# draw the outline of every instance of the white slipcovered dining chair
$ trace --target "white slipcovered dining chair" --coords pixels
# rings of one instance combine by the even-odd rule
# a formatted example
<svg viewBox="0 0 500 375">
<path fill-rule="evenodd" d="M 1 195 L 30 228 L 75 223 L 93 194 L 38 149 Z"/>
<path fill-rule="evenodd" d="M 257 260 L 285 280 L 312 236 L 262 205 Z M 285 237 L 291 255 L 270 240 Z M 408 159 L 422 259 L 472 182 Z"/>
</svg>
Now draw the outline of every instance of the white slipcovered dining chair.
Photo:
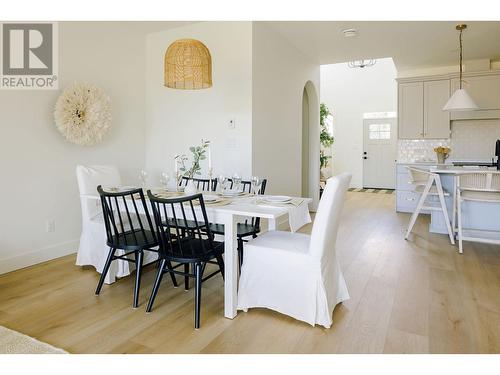
<svg viewBox="0 0 500 375">
<path fill-rule="evenodd" d="M 332 324 L 333 310 L 338 303 L 349 299 L 347 287 L 336 256 L 336 240 L 340 217 L 347 189 L 351 178 L 351 174 L 341 174 L 328 180 L 317 211 L 311 235 L 280 231 L 269 231 L 252 240 L 245 245 L 244 261 L 241 272 L 238 295 L 238 309 L 246 311 L 253 307 L 266 307 L 313 325 L 317 324 L 329 328 Z"/>
<path fill-rule="evenodd" d="M 91 265 L 100 273 L 102 273 L 109 251 L 109 249 L 106 244 L 106 234 L 102 211 L 100 198 L 97 192 L 98 185 L 119 187 L 122 183 L 120 174 L 116 166 L 104 165 L 87 166 L 79 165 L 76 168 L 76 172 L 79 190 L 82 215 L 82 229 L 76 263 L 77 266 Z M 120 260 L 113 263 L 106 277 L 105 282 L 107 285 L 113 283 L 117 277 L 123 277 L 129 275 L 134 268 L 129 262 Z M 157 258 L 157 254 L 153 253 L 145 255 L 144 263 L 149 263 Z M 117 255 L 122 255 L 123 250 L 117 250 Z"/>
</svg>

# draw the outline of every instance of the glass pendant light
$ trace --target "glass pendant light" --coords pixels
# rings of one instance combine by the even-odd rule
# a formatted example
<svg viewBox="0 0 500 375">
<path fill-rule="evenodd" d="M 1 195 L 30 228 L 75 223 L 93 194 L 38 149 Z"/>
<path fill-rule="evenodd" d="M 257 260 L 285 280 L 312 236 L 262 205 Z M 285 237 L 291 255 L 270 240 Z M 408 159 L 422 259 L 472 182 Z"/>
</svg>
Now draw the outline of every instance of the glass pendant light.
<svg viewBox="0 0 500 375">
<path fill-rule="evenodd" d="M 453 112 L 456 111 L 464 111 L 477 110 L 479 109 L 477 105 L 462 86 L 463 79 L 462 78 L 462 31 L 468 27 L 464 24 L 460 24 L 455 27 L 460 33 L 459 37 L 460 51 L 460 57 L 459 66 L 460 70 L 459 79 L 459 87 L 447 102 L 443 109 L 445 111 Z"/>
</svg>

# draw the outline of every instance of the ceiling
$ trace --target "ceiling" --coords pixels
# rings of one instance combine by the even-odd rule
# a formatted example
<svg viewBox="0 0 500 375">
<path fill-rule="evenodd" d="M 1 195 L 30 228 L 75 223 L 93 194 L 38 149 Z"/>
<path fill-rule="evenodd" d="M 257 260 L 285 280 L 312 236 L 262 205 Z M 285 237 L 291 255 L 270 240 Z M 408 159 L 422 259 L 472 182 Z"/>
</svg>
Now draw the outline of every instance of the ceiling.
<svg viewBox="0 0 500 375">
<path fill-rule="evenodd" d="M 350 22 L 346 21 L 338 22 L 295 21 L 291 22 L 264 22 L 287 39 L 300 50 L 315 61 L 321 64 L 329 64 L 345 62 L 354 59 L 392 57 L 398 71 L 443 66 L 457 65 L 458 55 L 458 33 L 455 29 L 456 24 L 464 22 L 444 21 L 429 22 L 417 21 L 410 22 L 402 21 L 395 22 L 383 21 L 356 21 Z M 500 60 L 500 22 L 475 21 L 465 23 L 469 26 L 463 33 L 464 60 L 488 58 L 492 60 Z M 343 37 L 342 30 L 354 27 L 359 32 L 356 37 L 349 38 Z"/>
</svg>

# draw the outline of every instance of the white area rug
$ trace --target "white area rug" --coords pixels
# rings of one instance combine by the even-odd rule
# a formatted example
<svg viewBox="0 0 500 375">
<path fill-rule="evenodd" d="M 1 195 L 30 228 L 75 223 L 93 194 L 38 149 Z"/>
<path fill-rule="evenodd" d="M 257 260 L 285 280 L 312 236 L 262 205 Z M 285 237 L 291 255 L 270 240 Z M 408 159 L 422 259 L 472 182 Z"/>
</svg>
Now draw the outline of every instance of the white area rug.
<svg viewBox="0 0 500 375">
<path fill-rule="evenodd" d="M 33 338 L 28 336 L 1 326 L 0 327 L 0 354 L 67 354 L 67 352 L 61 349 L 56 348 L 48 344 L 39 341 Z"/>
</svg>

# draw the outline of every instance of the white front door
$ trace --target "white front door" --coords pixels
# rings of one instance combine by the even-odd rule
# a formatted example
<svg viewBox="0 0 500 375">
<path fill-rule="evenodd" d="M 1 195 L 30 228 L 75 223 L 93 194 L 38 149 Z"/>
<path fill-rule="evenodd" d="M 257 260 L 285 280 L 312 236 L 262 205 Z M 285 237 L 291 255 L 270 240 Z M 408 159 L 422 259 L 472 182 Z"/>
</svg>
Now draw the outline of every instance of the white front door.
<svg viewBox="0 0 500 375">
<path fill-rule="evenodd" d="M 378 118 L 374 119 L 363 119 L 364 134 L 363 151 L 363 188 L 374 188 L 395 189 L 395 163 L 397 155 L 397 123 L 396 118 Z"/>
</svg>

